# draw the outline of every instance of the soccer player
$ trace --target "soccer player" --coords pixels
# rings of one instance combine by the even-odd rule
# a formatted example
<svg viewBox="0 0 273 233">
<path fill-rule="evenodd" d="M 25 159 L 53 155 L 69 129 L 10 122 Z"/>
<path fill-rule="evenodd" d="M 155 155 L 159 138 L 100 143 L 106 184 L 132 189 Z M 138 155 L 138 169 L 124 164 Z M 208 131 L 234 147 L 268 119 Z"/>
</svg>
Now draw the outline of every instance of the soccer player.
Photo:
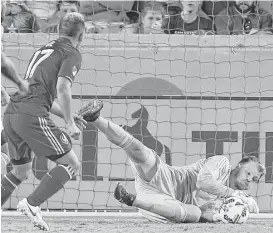
<svg viewBox="0 0 273 233">
<path fill-rule="evenodd" d="M 143 215 L 151 220 L 163 222 L 168 221 L 177 223 L 192 222 L 198 222 L 202 214 L 200 208 L 205 204 L 218 198 L 222 198 L 240 195 L 244 196 L 244 192 L 239 190 L 248 190 L 252 183 L 258 182 L 261 177 L 265 172 L 264 166 L 260 163 L 256 157 L 244 157 L 233 171 L 227 158 L 223 156 L 216 156 L 206 159 L 202 159 L 191 165 L 180 167 L 170 166 L 163 162 L 157 154 L 152 150 L 148 148 L 116 124 L 99 116 L 95 116 L 93 123 L 99 130 L 105 134 L 109 141 L 122 148 L 130 158 L 131 165 L 135 174 L 135 181 L 136 195 L 130 193 L 120 184 L 117 185 L 114 194 L 116 199 L 125 204 L 139 208 Z M 251 212 L 258 212 L 258 208 L 254 199 L 245 197 L 249 208 Z M 205 219 L 209 221 L 216 221 L 214 213 L 208 216 L 206 212 Z M 93 100 L 97 102 L 94 106 L 101 105 L 102 109 L 102 102 L 98 100 Z"/>
<path fill-rule="evenodd" d="M 6 174 L 2 180 L 1 193 L 1 202 L 2 206 L 19 184 L 27 178 L 32 166 L 32 151 L 38 156 L 43 156 L 58 164 L 42 178 L 39 186 L 29 196 L 18 203 L 17 209 L 27 216 L 35 226 L 43 230 L 49 230 L 48 225 L 43 221 L 40 208 L 41 204 L 61 189 L 77 172 L 80 166 L 79 161 L 72 147 L 70 138 L 67 133 L 58 128 L 49 117 L 49 112 L 63 118 L 66 123 L 67 130 L 72 138 L 79 140 L 80 128 L 84 128 L 86 122 L 78 116 L 72 114 L 71 105 L 71 86 L 80 68 L 82 59 L 81 55 L 78 49 L 82 41 L 84 33 L 85 27 L 84 17 L 78 13 L 68 13 L 60 22 L 60 34 L 58 39 L 52 41 L 35 52 L 30 61 L 24 78 L 29 81 L 29 89 L 28 93 L 23 95 L 18 92 L 11 96 L 10 102 L 5 112 L 3 121 L 4 129 L 7 138 L 13 170 Z M 57 96 L 58 103 L 54 100 Z"/>
</svg>

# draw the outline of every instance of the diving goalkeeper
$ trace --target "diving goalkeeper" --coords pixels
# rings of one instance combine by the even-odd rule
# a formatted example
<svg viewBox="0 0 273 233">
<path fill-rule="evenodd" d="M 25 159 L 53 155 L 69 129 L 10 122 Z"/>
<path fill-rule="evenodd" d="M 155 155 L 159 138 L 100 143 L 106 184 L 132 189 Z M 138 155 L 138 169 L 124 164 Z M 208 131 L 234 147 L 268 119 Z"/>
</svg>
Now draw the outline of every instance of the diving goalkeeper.
<svg viewBox="0 0 273 233">
<path fill-rule="evenodd" d="M 201 217 L 209 221 L 218 221 L 217 216 L 213 213 L 208 213 L 204 207 L 215 200 L 232 196 L 239 196 L 245 201 L 249 208 L 250 212 L 258 213 L 259 209 L 254 199 L 246 195 L 243 190 L 248 190 L 254 182 L 258 182 L 265 172 L 265 169 L 255 156 L 244 157 L 232 171 L 228 158 L 221 156 L 214 156 L 207 159 L 201 159 L 195 163 L 188 166 L 177 167 L 168 165 L 160 159 L 158 155 L 116 124 L 100 116 L 98 111 L 95 114 L 82 117 L 87 121 L 92 122 L 99 130 L 105 134 L 109 141 L 122 148 L 130 158 L 131 165 L 135 175 L 135 181 L 136 195 L 130 193 L 120 184 L 117 185 L 114 194 L 116 199 L 122 203 L 139 208 L 141 213 L 150 220 L 162 222 L 189 223 L 198 222 Z M 93 100 L 93 105 L 102 110 L 103 104 L 101 100 Z M 83 114 L 80 111 L 79 115 Z"/>
</svg>

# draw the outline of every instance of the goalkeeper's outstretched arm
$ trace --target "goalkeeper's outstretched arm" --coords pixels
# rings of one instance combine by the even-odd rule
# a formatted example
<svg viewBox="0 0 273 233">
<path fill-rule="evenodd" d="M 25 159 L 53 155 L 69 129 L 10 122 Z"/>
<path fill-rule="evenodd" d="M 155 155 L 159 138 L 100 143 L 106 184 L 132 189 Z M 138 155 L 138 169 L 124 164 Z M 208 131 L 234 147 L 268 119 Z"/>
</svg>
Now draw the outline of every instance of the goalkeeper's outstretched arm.
<svg viewBox="0 0 273 233">
<path fill-rule="evenodd" d="M 215 156 L 209 158 L 203 167 L 200 171 L 197 178 L 197 184 L 196 182 L 197 189 L 201 190 L 209 194 L 216 195 L 214 196 L 221 197 L 227 197 L 232 196 L 235 190 L 223 184 L 222 180 L 227 178 L 228 177 L 229 177 L 231 171 L 231 167 L 229 162 L 227 158 L 223 156 Z"/>
</svg>

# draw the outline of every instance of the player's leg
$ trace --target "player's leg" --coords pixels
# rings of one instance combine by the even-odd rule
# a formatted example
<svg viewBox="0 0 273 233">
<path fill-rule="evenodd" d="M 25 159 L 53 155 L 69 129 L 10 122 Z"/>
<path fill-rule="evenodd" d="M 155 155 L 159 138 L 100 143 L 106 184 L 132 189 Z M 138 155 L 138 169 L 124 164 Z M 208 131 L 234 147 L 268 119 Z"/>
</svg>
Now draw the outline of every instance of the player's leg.
<svg viewBox="0 0 273 233">
<path fill-rule="evenodd" d="M 100 116 L 91 123 L 95 126 L 102 132 L 103 132 L 109 141 L 122 148 L 126 153 L 134 164 L 136 169 L 139 176 L 146 181 L 150 181 L 153 177 L 157 170 L 157 165 L 156 157 L 153 152 L 142 143 L 135 138 L 118 125 Z"/>
<path fill-rule="evenodd" d="M 72 149 L 71 141 L 68 135 L 57 127 L 49 118 L 27 116 L 23 119 L 26 124 L 26 129 L 20 129 L 20 135 L 28 144 L 35 154 L 37 156 L 41 156 L 46 157 L 52 161 L 56 162 L 58 165 L 49 171 L 45 174 L 36 190 L 27 197 L 27 203 L 32 206 L 36 207 L 41 205 L 41 204 L 63 188 L 64 184 L 72 178 L 76 174 L 80 167 L 80 163 L 76 155 Z"/>
<path fill-rule="evenodd" d="M 118 125 L 100 116 L 92 122 L 99 130 L 105 134 L 109 141 L 124 149 L 127 154 L 134 165 L 134 167 L 137 171 L 137 174 L 144 183 L 150 182 L 154 177 L 159 165 L 161 169 L 165 169 L 162 172 L 168 179 L 170 175 L 166 166 L 158 161 L 158 159 L 152 151 Z M 159 194 L 158 198 L 153 199 L 153 195 L 147 196 L 144 200 L 143 196 L 138 197 L 137 195 L 125 195 L 129 193 L 125 190 L 120 189 L 120 191 L 114 190 L 120 194 L 114 196 L 119 200 L 128 205 L 134 206 L 154 213 L 165 217 L 171 221 L 180 222 L 184 221 L 187 222 L 195 222 L 199 220 L 201 213 L 198 207 L 191 205 L 185 205 L 171 197 Z M 153 182 L 155 187 L 153 188 L 160 190 L 162 185 L 169 185 L 161 180 L 159 181 L 160 177 Z M 161 203 L 165 201 L 165 205 Z"/>
<path fill-rule="evenodd" d="M 27 144 L 18 136 L 11 126 L 10 122 L 12 115 L 5 114 L 4 118 L 5 134 L 6 139 L 8 142 L 8 146 L 10 154 L 10 159 L 13 165 L 13 170 L 3 176 L 1 180 L 1 207 L 8 200 L 15 188 L 21 184 L 21 182 L 27 179 L 29 173 L 31 168 L 31 163 L 32 159 L 31 155 L 31 151 Z"/>
<path fill-rule="evenodd" d="M 169 196 L 162 194 L 146 194 L 142 196 L 137 195 L 135 200 L 133 206 L 153 213 L 163 217 L 169 220 L 176 223 L 194 223 L 199 221 L 201 214 L 201 210 L 196 206 L 188 204 L 181 203 L 181 202 Z"/>
<path fill-rule="evenodd" d="M 122 203 L 139 208 L 146 211 L 153 213 L 160 216 L 155 216 L 151 214 L 147 213 L 144 216 L 150 219 L 149 216 L 153 216 L 154 220 L 163 219 L 161 217 L 165 218 L 170 221 L 178 223 L 189 223 L 198 222 L 200 218 L 201 214 L 201 210 L 196 206 L 182 203 L 174 198 L 168 195 L 154 192 L 150 193 L 138 193 L 136 196 L 130 193 L 120 184 L 118 184 L 115 190 L 114 194 L 116 199 L 117 199 Z"/>
<path fill-rule="evenodd" d="M 6 168 L 7 164 L 9 164 L 10 161 L 9 154 L 7 140 L 4 132 L 2 129 L 1 136 L 1 180 L 4 174 L 5 176 L 6 172 Z M 1 123 L 2 125 L 2 122 Z"/>
<path fill-rule="evenodd" d="M 25 163 L 25 161 L 23 160 L 16 160 L 17 165 L 13 164 L 12 164 L 13 169 L 8 173 L 4 175 L 1 181 L 1 206 L 3 206 L 7 200 L 8 200 L 15 189 L 17 187 L 25 180 L 27 179 L 32 167 L 32 161 Z M 12 163 L 15 162 L 12 159 Z"/>
<path fill-rule="evenodd" d="M 61 190 L 67 181 L 68 181 L 78 172 L 80 165 L 78 158 L 73 150 L 72 149 L 68 152 L 62 157 L 56 160 L 52 159 L 52 160 L 58 164 L 57 166 L 46 173 L 42 179 L 39 185 L 34 192 L 30 194 L 27 198 L 28 203 L 33 206 L 39 206 L 60 190 Z"/>
</svg>

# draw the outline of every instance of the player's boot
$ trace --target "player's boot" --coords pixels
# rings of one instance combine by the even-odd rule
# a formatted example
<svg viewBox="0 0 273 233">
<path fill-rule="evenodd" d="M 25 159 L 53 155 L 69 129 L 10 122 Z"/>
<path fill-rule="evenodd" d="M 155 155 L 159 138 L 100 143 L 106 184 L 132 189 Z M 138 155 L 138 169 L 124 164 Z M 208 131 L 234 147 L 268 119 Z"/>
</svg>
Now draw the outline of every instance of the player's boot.
<svg viewBox="0 0 273 233">
<path fill-rule="evenodd" d="M 100 116 L 100 112 L 103 107 L 103 102 L 101 100 L 95 99 L 91 101 L 85 107 L 81 109 L 80 109 L 78 113 L 80 113 L 84 112 L 83 117 L 87 122 L 93 122 Z"/>
<path fill-rule="evenodd" d="M 25 198 L 19 202 L 17 206 L 17 210 L 21 212 L 30 219 L 34 226 L 39 228 L 40 229 L 45 231 L 49 231 L 49 227 L 47 223 L 43 220 L 41 210 L 39 206 L 31 206 L 28 202 L 26 198 Z"/>
<path fill-rule="evenodd" d="M 118 183 L 116 189 L 115 187 L 114 195 L 115 199 L 117 199 L 120 203 L 125 204 L 129 206 L 133 206 L 132 205 L 136 197 L 136 195 L 129 193 L 126 189 L 122 184 Z"/>
</svg>

